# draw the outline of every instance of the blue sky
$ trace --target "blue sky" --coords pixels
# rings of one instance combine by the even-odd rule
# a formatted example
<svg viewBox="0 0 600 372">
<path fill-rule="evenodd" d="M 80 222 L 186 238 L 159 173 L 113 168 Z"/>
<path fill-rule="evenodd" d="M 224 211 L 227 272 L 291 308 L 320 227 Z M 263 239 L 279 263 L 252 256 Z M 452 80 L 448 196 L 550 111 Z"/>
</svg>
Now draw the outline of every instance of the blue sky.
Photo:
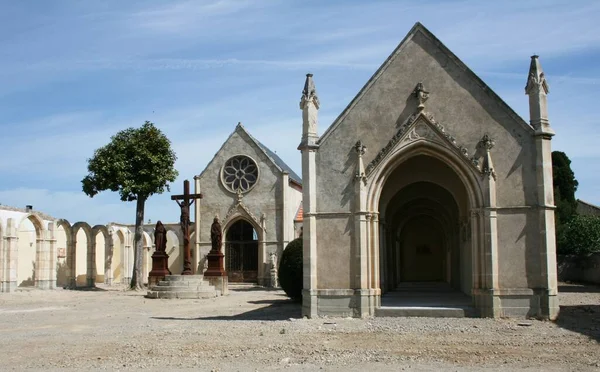
<svg viewBox="0 0 600 372">
<path fill-rule="evenodd" d="M 80 180 L 86 175 L 86 160 L 117 131 L 151 119 L 173 142 L 180 174 L 173 191 L 180 192 L 182 180 L 200 173 L 239 121 L 259 140 L 276 152 L 300 174 L 300 153 L 296 150 L 301 132 L 301 115 L 298 105 L 306 71 L 314 73 L 321 103 L 320 134 L 333 121 L 408 32 L 415 22 L 419 20 L 528 122 L 527 97 L 524 93 L 530 54 L 538 53 L 550 85 L 549 108 L 550 122 L 557 133 L 552 148 L 567 152 L 580 185 L 577 197 L 600 205 L 600 136 L 598 115 L 600 84 L 600 1 L 543 1 L 476 1 L 319 1 L 315 0 L 97 1 L 4 1 L 0 1 L 0 144 L 0 204 L 22 207 L 27 204 L 54 216 L 93 223 L 133 222 L 135 203 L 120 203 L 117 193 L 105 192 L 91 199 L 82 193 Z M 167 194 L 153 196 L 146 205 L 146 220 L 178 221 L 179 209 Z"/>
</svg>

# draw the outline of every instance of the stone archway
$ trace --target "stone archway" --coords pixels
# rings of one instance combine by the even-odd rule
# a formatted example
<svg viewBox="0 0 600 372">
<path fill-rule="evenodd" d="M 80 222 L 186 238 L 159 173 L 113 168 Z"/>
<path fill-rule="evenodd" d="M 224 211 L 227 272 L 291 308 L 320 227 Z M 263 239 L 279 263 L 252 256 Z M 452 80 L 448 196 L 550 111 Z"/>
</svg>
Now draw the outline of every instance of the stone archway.
<svg viewBox="0 0 600 372">
<path fill-rule="evenodd" d="M 466 184 L 459 168 L 451 162 L 444 160 L 444 155 L 423 148 L 398 157 L 388 169 L 379 190 L 378 217 L 379 231 L 378 270 L 381 294 L 396 290 L 409 283 L 436 283 L 470 297 L 474 286 L 473 277 L 479 275 L 478 254 L 479 248 L 477 239 L 472 239 L 471 228 L 472 210 L 478 208 L 477 197 L 472 185 Z"/>
<path fill-rule="evenodd" d="M 242 282 L 257 283 L 259 279 L 259 269 L 261 262 L 259 262 L 260 255 L 259 248 L 259 232 L 253 224 L 242 218 L 233 221 L 226 227 L 224 236 L 225 252 L 225 264 L 229 282 Z"/>
<path fill-rule="evenodd" d="M 18 287 L 32 287 L 37 285 L 37 281 L 42 280 L 41 259 L 40 255 L 43 254 L 42 249 L 44 225 L 42 220 L 35 215 L 29 214 L 21 220 L 17 229 L 18 236 L 16 278 Z"/>
</svg>

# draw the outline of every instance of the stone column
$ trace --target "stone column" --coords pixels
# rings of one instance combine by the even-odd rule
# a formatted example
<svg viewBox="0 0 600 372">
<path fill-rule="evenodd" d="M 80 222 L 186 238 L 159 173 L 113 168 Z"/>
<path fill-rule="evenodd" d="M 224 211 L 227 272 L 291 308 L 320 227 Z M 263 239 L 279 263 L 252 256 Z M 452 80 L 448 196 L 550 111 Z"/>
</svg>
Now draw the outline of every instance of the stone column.
<svg viewBox="0 0 600 372">
<path fill-rule="evenodd" d="M 14 219 L 10 218 L 7 221 L 6 235 L 5 240 L 5 247 L 7 260 L 5 276 L 6 280 L 4 288 L 4 292 L 14 292 L 17 287 L 17 276 L 18 242 L 17 228 L 16 230 Z"/>
<path fill-rule="evenodd" d="M 288 209 L 289 187 L 289 173 L 283 170 L 281 179 L 282 185 L 282 204 L 281 208 L 282 218 L 281 217 L 282 225 L 282 239 L 283 245 L 281 248 L 280 252 L 282 252 L 290 241 L 290 229 L 290 225 Z"/>
<path fill-rule="evenodd" d="M 91 287 L 95 287 L 96 277 L 96 264 L 95 260 L 96 252 L 96 241 L 95 236 L 90 236 L 92 237 L 88 240 L 87 255 L 86 286 Z"/>
<path fill-rule="evenodd" d="M 318 313 L 317 288 L 317 258 L 316 217 L 316 153 L 318 149 L 317 140 L 318 112 L 320 105 L 311 73 L 307 74 L 300 104 L 302 112 L 303 126 L 301 143 L 298 148 L 302 154 L 303 202 L 304 219 L 303 226 L 303 285 L 302 316 L 316 317 Z"/>
<path fill-rule="evenodd" d="M 531 59 L 529 74 L 525 91 L 529 98 L 530 122 L 535 131 L 536 159 L 536 170 L 539 217 L 539 246 L 540 278 L 541 289 L 537 293 L 540 298 L 540 317 L 556 319 L 559 311 L 557 273 L 555 225 L 552 166 L 551 147 L 551 140 L 555 133 L 551 127 L 548 119 L 547 104 L 547 96 L 549 89 L 546 79 L 537 55 L 533 55 Z"/>
<path fill-rule="evenodd" d="M 67 265 L 68 269 L 67 274 L 67 282 L 69 288 L 76 288 L 76 247 L 77 239 L 76 234 L 73 229 L 69 229 L 69 231 L 65 230 L 65 233 L 70 233 L 71 236 L 70 239 L 67 239 Z"/>
<path fill-rule="evenodd" d="M 194 239 L 194 245 L 193 252 L 192 256 L 197 258 L 198 263 L 196 265 L 192 265 L 193 272 L 197 275 L 202 275 L 204 268 L 204 264 L 200 261 L 204 258 L 200 251 L 201 233 L 201 199 L 196 199 L 194 204 L 194 232 L 195 230 Z M 200 180 L 199 176 L 194 176 L 194 194 L 201 194 L 201 189 Z"/>
<path fill-rule="evenodd" d="M 493 290 L 498 289 L 498 238 L 497 215 L 496 188 L 496 175 L 494 170 L 490 152 L 494 145 L 494 141 L 486 135 L 485 135 L 479 144 L 485 152 L 483 164 L 483 170 L 484 178 L 483 182 L 484 202 L 484 234 L 485 238 L 484 269 L 485 277 L 483 278 L 484 288 L 488 290 Z"/>
<path fill-rule="evenodd" d="M 51 222 L 48 227 L 48 252 L 49 256 L 48 263 L 48 278 L 49 282 L 48 289 L 55 289 L 57 280 L 57 249 L 56 228 L 56 224 L 53 222 Z"/>
</svg>

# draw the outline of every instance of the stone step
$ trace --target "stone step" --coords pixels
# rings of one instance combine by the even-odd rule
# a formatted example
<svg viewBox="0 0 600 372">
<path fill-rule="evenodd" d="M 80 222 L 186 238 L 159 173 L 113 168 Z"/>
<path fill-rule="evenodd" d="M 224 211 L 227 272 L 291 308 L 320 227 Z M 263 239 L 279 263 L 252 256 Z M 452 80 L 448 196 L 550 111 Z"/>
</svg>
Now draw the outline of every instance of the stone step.
<svg viewBox="0 0 600 372">
<path fill-rule="evenodd" d="M 179 291 L 184 292 L 192 291 L 203 292 L 213 292 L 217 290 L 212 286 L 193 287 L 185 286 L 155 286 L 151 288 L 152 291 L 171 292 L 175 292 Z"/>
<path fill-rule="evenodd" d="M 203 275 L 168 275 L 164 277 L 166 281 L 185 281 L 198 280 L 202 280 L 204 279 Z"/>
<path fill-rule="evenodd" d="M 375 316 L 380 317 L 438 317 L 461 318 L 471 316 L 473 309 L 461 307 L 422 307 L 414 306 L 386 307 L 382 306 L 382 307 L 375 309 Z"/>
<path fill-rule="evenodd" d="M 207 281 L 201 280 L 191 280 L 189 281 L 160 281 L 156 284 L 159 286 L 186 286 L 190 287 L 203 286 L 210 286 L 210 285 Z"/>
<path fill-rule="evenodd" d="M 163 299 L 204 299 L 213 298 L 218 296 L 218 291 L 214 290 L 211 292 L 187 291 L 154 291 L 152 290 L 147 293 L 146 298 Z"/>
</svg>

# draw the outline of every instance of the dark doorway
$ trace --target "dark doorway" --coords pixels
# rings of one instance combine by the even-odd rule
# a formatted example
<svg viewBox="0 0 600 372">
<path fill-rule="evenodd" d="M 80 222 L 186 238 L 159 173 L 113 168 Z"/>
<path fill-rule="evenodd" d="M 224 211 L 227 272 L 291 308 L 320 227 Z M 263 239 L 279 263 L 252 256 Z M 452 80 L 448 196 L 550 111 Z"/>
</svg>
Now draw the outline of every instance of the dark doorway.
<svg viewBox="0 0 600 372">
<path fill-rule="evenodd" d="M 256 283 L 258 276 L 258 238 L 255 230 L 251 224 L 243 220 L 239 220 L 232 225 L 228 230 L 226 236 L 226 247 L 225 251 L 226 259 L 226 268 L 229 278 L 229 282 L 245 282 Z"/>
</svg>

